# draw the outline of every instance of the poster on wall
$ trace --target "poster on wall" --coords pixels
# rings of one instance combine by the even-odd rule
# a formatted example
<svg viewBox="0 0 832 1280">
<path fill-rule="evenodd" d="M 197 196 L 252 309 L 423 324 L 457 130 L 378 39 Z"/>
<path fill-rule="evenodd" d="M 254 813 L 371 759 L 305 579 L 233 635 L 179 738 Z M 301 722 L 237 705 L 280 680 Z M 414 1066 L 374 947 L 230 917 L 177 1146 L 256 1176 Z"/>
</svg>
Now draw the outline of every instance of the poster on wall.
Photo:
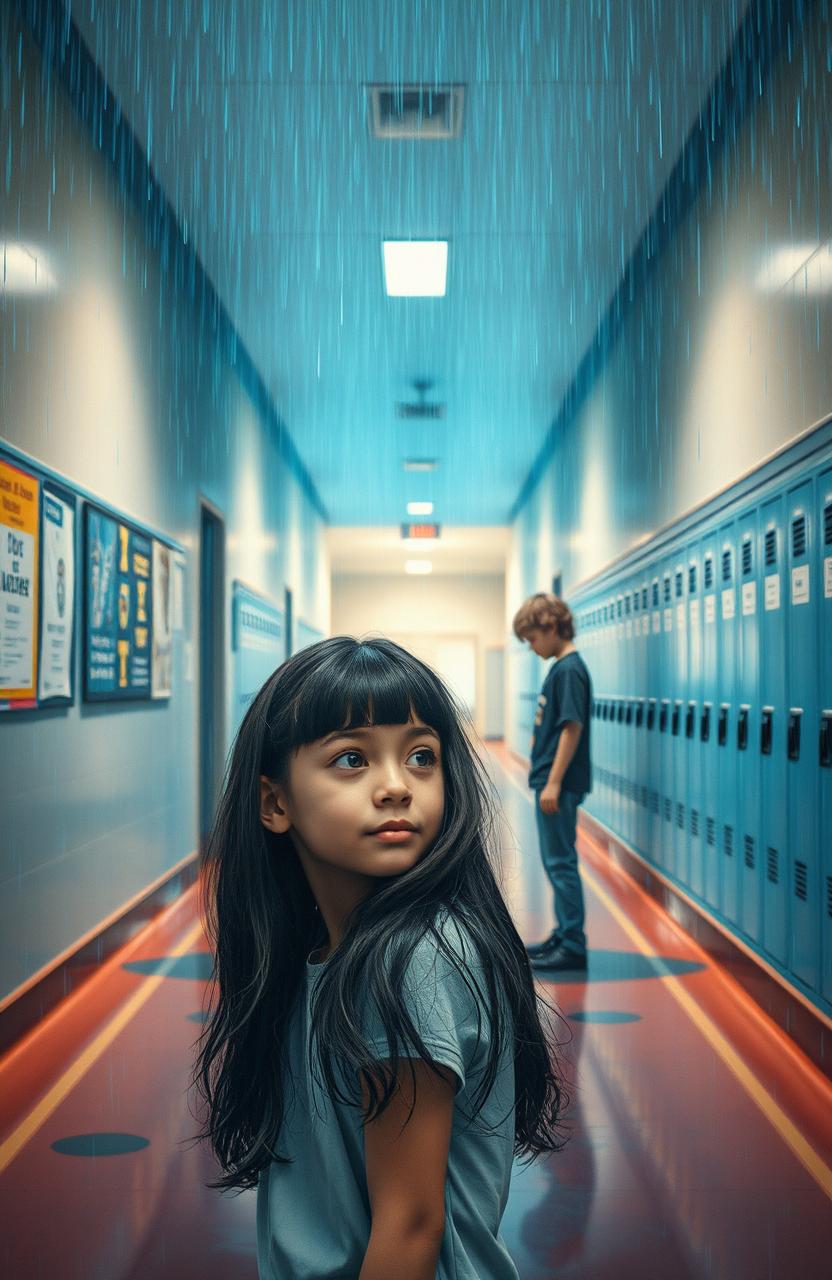
<svg viewBox="0 0 832 1280">
<path fill-rule="evenodd" d="M 152 575 L 153 592 L 152 659 L 152 695 L 154 699 L 170 697 L 172 684 L 173 583 L 172 579 L 174 554 L 169 546 L 154 539 Z"/>
<path fill-rule="evenodd" d="M 75 589 L 75 502 L 71 496 L 45 483 L 42 495 L 41 621 L 38 695 L 40 702 L 73 701 L 72 679 L 74 644 Z"/>
<path fill-rule="evenodd" d="M 151 653 L 153 597 L 152 591 L 153 539 L 131 525 L 90 504 L 86 504 L 85 573 L 84 594 L 85 604 L 84 697 L 89 701 L 149 698 L 151 694 Z"/>
<path fill-rule="evenodd" d="M 0 709 L 36 707 L 37 695 L 37 635 L 40 481 L 29 473 L 0 457 Z"/>
</svg>

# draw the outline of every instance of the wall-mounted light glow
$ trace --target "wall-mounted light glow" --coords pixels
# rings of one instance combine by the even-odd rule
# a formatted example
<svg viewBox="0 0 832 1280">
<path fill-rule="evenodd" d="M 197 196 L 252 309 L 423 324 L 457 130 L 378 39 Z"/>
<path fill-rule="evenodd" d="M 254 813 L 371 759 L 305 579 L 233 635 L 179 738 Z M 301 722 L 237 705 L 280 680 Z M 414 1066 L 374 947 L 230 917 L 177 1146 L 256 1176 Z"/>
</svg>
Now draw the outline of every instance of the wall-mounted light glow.
<svg viewBox="0 0 832 1280">
<path fill-rule="evenodd" d="M 432 564 L 431 560 L 417 559 L 406 560 L 404 568 L 407 574 L 419 575 L 430 574 L 432 571 Z"/>
<path fill-rule="evenodd" d="M 383 241 L 383 254 L 386 292 L 388 296 L 409 297 L 444 296 L 446 289 L 448 241 Z"/>
<path fill-rule="evenodd" d="M 439 460 L 435 459 L 414 459 L 404 459 L 403 466 L 404 470 L 410 472 L 430 472 L 436 470 L 439 465 Z"/>
<path fill-rule="evenodd" d="M 832 244 L 828 243 L 820 246 L 815 241 L 781 246 L 771 251 L 763 263 L 756 277 L 756 285 L 761 292 L 775 294 L 790 284 L 799 293 L 817 294 L 832 291 Z"/>
<path fill-rule="evenodd" d="M 407 513 L 410 515 L 432 515 L 434 508 L 433 502 L 423 502 L 413 501 L 407 503 Z"/>
<path fill-rule="evenodd" d="M 33 294 L 49 292 L 57 285 L 46 255 L 34 245 L 11 240 L 0 240 L 0 291 L 6 294 Z"/>
</svg>

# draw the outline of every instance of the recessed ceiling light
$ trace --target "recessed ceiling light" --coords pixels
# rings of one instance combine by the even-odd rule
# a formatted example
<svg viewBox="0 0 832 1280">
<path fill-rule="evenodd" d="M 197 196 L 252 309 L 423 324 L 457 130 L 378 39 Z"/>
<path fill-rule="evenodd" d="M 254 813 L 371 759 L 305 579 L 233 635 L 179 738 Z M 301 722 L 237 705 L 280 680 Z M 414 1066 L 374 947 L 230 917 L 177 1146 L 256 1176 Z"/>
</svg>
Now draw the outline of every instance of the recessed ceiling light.
<svg viewBox="0 0 832 1280">
<path fill-rule="evenodd" d="M 419 459 L 413 458 L 404 460 L 403 467 L 405 471 L 414 472 L 427 472 L 436 470 L 440 462 L 436 459 Z"/>
<path fill-rule="evenodd" d="M 34 245 L 7 240 L 0 240 L 0 293 L 29 294 L 48 292 L 55 287 L 56 281 L 46 256 L 43 251 Z"/>
<path fill-rule="evenodd" d="M 418 559 L 413 559 L 405 561 L 405 571 L 407 574 L 418 575 L 430 574 L 432 571 L 432 563 L 430 560 Z"/>
<path fill-rule="evenodd" d="M 448 241 L 383 241 L 383 254 L 386 292 L 388 296 L 409 297 L 444 296 L 446 289 Z"/>
<path fill-rule="evenodd" d="M 407 503 L 407 511 L 409 515 L 432 515 L 434 508 L 433 502 L 422 502 L 414 501 Z"/>
</svg>

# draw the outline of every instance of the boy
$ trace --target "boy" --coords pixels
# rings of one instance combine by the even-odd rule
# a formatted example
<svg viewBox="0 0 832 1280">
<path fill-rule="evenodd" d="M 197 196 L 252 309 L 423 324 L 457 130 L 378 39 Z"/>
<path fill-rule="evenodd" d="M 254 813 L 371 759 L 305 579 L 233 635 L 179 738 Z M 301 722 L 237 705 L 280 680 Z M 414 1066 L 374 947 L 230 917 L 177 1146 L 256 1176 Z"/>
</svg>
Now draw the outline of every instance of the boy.
<svg viewBox="0 0 832 1280">
<path fill-rule="evenodd" d="M 535 791 L 535 809 L 542 861 L 554 891 L 555 929 L 543 942 L 526 947 L 531 959 L 548 970 L 578 970 L 587 968 L 584 901 L 575 844 L 578 807 L 591 787 L 590 742 L 591 678 L 573 642 L 574 620 L 566 604 L 553 594 L 537 593 L 526 600 L 514 617 L 513 628 L 518 640 L 527 641 L 538 656 L 556 660 L 546 675 L 539 699 L 531 748 L 529 786 Z"/>
</svg>

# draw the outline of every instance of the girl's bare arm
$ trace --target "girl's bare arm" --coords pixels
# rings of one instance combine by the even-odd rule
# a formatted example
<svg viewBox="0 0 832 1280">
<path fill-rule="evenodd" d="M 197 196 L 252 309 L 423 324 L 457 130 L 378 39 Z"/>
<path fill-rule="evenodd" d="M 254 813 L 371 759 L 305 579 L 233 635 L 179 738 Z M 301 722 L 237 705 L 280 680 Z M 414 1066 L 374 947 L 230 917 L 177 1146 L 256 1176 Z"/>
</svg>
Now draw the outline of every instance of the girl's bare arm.
<svg viewBox="0 0 832 1280">
<path fill-rule="evenodd" d="M 372 1214 L 371 1235 L 358 1280 L 434 1280 L 445 1224 L 445 1182 L 453 1116 L 455 1074 L 447 1067 L 438 1067 L 441 1079 L 421 1060 L 412 1060 L 416 1091 L 407 1062 L 401 1064 L 399 1089 L 382 1115 L 364 1127 L 367 1184 Z M 364 1086 L 364 1106 L 368 1109 L 368 1093 Z M 412 1103 L 414 1112 L 405 1126 Z"/>
</svg>

